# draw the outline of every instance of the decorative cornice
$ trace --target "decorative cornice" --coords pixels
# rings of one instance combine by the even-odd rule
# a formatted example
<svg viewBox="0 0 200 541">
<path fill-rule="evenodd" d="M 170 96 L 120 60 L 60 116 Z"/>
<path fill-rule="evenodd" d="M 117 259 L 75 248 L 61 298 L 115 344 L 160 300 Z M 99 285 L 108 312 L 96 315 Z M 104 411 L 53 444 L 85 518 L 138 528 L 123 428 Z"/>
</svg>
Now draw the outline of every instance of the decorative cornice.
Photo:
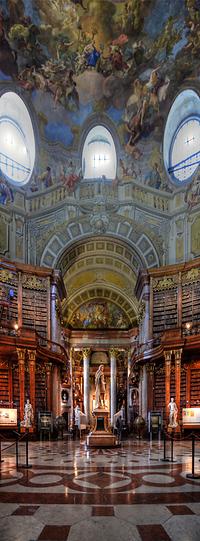
<svg viewBox="0 0 200 541">
<path fill-rule="evenodd" d="M 200 281 L 200 269 L 196 268 L 194 268 L 182 274 L 182 284 L 190 283 L 194 283 L 195 282 Z"/>
<path fill-rule="evenodd" d="M 170 278 L 166 276 L 161 279 L 153 279 L 153 290 L 161 291 L 164 290 L 171 289 L 177 287 L 178 281 L 178 275 L 176 276 L 170 277 Z"/>
<path fill-rule="evenodd" d="M 39 278 L 34 275 L 24 274 L 22 276 L 22 284 L 23 288 L 31 289 L 35 290 L 46 291 L 47 289 L 47 282 L 46 278 Z"/>
</svg>

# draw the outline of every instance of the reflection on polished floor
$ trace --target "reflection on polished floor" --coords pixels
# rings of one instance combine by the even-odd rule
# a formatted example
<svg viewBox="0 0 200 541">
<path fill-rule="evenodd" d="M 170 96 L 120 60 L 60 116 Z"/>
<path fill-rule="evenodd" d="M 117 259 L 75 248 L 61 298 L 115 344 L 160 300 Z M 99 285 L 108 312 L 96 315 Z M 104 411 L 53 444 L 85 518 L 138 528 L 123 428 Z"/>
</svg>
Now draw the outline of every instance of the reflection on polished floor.
<svg viewBox="0 0 200 541">
<path fill-rule="evenodd" d="M 200 479 L 187 479 L 186 474 L 191 472 L 191 441 L 176 442 L 174 446 L 174 462 L 163 462 L 163 443 L 156 440 L 152 442 L 133 440 L 122 442 L 121 448 L 87 450 L 83 443 L 64 440 L 53 442 L 30 442 L 29 447 L 29 461 L 32 465 L 31 469 L 15 468 L 15 455 L 13 447 L 3 452 L 4 461 L 1 465 L 0 488 L 0 541 L 143 541 L 200 541 Z M 200 442 L 196 441 L 195 471 L 200 473 Z M 25 463 L 25 446 L 20 443 L 20 464 Z M 6 442 L 2 445 L 3 449 L 7 446 Z M 170 457 L 170 448 L 166 454 Z"/>
</svg>

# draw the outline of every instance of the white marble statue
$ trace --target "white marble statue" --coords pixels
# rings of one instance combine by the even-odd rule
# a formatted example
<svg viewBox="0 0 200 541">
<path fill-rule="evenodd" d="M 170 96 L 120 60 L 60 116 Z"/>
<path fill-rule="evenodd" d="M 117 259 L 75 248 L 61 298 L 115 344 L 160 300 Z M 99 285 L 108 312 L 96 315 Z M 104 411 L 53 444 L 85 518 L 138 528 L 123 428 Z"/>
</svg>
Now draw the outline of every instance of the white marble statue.
<svg viewBox="0 0 200 541">
<path fill-rule="evenodd" d="M 32 406 L 29 399 L 28 398 L 25 404 L 24 411 L 24 418 L 22 422 L 21 421 L 21 426 L 25 426 L 23 427 L 28 428 L 32 427 L 34 419 L 33 407 Z"/>
<path fill-rule="evenodd" d="M 95 404 L 96 408 L 101 407 L 105 407 L 105 390 L 106 384 L 104 376 L 104 365 L 101 364 L 98 368 L 95 375 Z"/>
<path fill-rule="evenodd" d="M 176 428 L 178 424 L 177 421 L 178 409 L 173 397 L 171 400 L 168 406 L 169 408 L 169 427 Z"/>
</svg>

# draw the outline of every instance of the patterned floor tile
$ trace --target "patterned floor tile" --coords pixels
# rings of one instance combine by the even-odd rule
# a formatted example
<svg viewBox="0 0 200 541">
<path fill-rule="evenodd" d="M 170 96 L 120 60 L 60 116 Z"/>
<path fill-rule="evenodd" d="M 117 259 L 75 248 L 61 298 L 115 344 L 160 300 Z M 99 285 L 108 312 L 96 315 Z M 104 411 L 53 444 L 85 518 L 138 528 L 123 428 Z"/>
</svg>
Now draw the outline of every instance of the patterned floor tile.
<svg viewBox="0 0 200 541">
<path fill-rule="evenodd" d="M 70 526 L 66 525 L 64 526 L 60 526 L 54 525 L 56 526 L 50 525 L 52 526 L 45 526 L 42 531 L 37 541 L 67 541 L 68 535 L 70 530 Z"/>
<path fill-rule="evenodd" d="M 137 526 L 142 541 L 171 541 L 170 537 L 169 537 L 164 528 L 160 525 L 154 525 L 151 524 L 147 525 L 141 525 Z"/>
<path fill-rule="evenodd" d="M 11 516 L 14 515 L 22 515 L 20 516 L 27 515 L 34 515 L 37 510 L 38 510 L 40 506 L 35 506 L 31 505 L 27 506 L 23 505 L 25 506 L 20 506 L 13 512 Z"/>
<path fill-rule="evenodd" d="M 114 516 L 114 508 L 111 506 L 93 506 L 92 509 L 92 516 Z"/>
<path fill-rule="evenodd" d="M 184 505 L 168 505 L 167 507 L 172 514 L 175 515 L 191 515 L 195 514 L 188 506 Z"/>
</svg>

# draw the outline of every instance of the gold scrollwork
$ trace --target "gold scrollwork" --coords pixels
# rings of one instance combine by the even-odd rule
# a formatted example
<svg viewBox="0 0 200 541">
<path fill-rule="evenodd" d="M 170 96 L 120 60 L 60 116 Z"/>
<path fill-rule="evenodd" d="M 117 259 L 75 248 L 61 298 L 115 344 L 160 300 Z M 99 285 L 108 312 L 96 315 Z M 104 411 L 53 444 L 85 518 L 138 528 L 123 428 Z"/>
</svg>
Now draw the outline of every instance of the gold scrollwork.
<svg viewBox="0 0 200 541">
<path fill-rule="evenodd" d="M 1 282 L 10 283 L 8 284 L 16 283 L 17 276 L 13 273 L 5 269 L 1 269 L 0 272 L 0 282 Z"/>
<path fill-rule="evenodd" d="M 142 300 L 139 305 L 138 311 L 137 318 L 138 323 L 141 323 L 143 321 L 145 314 L 146 307 L 145 302 L 146 301 Z"/>
<path fill-rule="evenodd" d="M 185 273 L 182 274 L 182 283 L 190 283 L 200 281 L 200 270 L 196 268 L 190 270 Z"/>
<path fill-rule="evenodd" d="M 83 348 L 82 352 L 83 354 L 83 359 L 87 360 L 88 359 L 90 358 L 91 350 L 90 348 Z"/>
<path fill-rule="evenodd" d="M 22 284 L 24 288 L 37 290 L 41 290 L 46 291 L 47 287 L 46 279 L 39 278 L 34 275 L 31 276 L 29 275 L 24 274 L 22 277 Z"/>
<path fill-rule="evenodd" d="M 153 281 L 153 289 L 159 291 L 173 288 L 177 286 L 178 280 L 178 276 L 174 276 L 173 278 L 167 277 L 166 276 L 161 279 L 157 279 Z"/>
</svg>

